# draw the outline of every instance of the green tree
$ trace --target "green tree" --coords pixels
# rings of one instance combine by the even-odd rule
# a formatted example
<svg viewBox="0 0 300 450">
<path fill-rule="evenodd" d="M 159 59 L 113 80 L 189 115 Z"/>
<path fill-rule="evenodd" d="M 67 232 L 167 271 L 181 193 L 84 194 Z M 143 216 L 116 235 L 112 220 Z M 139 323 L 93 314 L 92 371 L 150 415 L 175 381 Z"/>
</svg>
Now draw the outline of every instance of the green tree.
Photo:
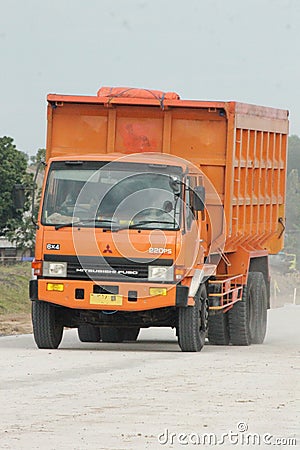
<svg viewBox="0 0 300 450">
<path fill-rule="evenodd" d="M 36 165 L 40 163 L 41 161 L 45 161 L 46 153 L 46 149 L 42 148 L 39 148 L 36 154 L 30 158 L 32 165 Z"/>
<path fill-rule="evenodd" d="M 16 148 L 11 137 L 4 136 L 0 138 L 0 220 L 0 236 L 11 230 L 16 230 L 22 222 L 23 212 L 15 209 L 13 201 L 13 188 L 15 184 L 22 183 L 28 183 L 31 177 L 27 173 L 27 163 L 28 159 L 27 155 Z"/>
<path fill-rule="evenodd" d="M 29 249 L 33 255 L 35 241 L 36 227 L 32 220 L 32 212 L 31 208 L 33 189 L 33 181 L 39 163 L 45 160 L 46 149 L 40 148 L 35 155 L 30 158 L 31 163 L 28 167 L 26 176 L 28 189 L 28 196 L 22 220 L 18 222 L 18 227 L 6 233 L 7 238 L 16 245 L 16 247 L 24 252 Z M 41 196 L 41 189 L 44 173 L 44 167 L 40 167 L 35 187 L 35 206 L 33 214 L 34 220 L 36 220 L 38 213 L 38 209 Z"/>
<path fill-rule="evenodd" d="M 7 231 L 6 236 L 9 241 L 13 242 L 16 247 L 24 252 L 28 249 L 33 254 L 35 239 L 36 228 L 32 221 L 30 213 L 25 213 L 22 218 L 22 222 L 18 226 L 17 230 Z"/>
</svg>

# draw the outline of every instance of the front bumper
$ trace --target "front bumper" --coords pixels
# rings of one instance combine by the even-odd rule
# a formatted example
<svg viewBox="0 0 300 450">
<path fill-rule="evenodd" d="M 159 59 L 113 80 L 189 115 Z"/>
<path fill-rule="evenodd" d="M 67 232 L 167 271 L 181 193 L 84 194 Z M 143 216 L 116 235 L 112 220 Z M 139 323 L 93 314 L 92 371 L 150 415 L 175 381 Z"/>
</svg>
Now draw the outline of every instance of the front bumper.
<svg viewBox="0 0 300 450">
<path fill-rule="evenodd" d="M 92 281 L 85 281 L 62 279 L 39 279 L 30 281 L 30 300 L 41 300 L 66 307 L 75 309 L 108 310 L 133 311 L 138 311 L 154 309 L 166 307 L 184 307 L 188 305 L 188 287 L 179 285 L 169 284 L 141 283 L 105 282 L 96 283 Z M 122 296 L 122 305 L 108 305 L 91 303 L 91 296 L 95 291 L 95 286 L 100 286 L 103 288 L 107 287 L 108 291 L 111 286 L 118 287 L 118 295 Z M 63 291 L 51 291 L 47 290 L 47 283 L 54 284 L 63 284 Z M 159 289 L 166 288 L 167 291 L 166 295 L 149 295 L 150 288 L 155 288 Z M 78 291 L 81 294 L 79 299 Z"/>
</svg>

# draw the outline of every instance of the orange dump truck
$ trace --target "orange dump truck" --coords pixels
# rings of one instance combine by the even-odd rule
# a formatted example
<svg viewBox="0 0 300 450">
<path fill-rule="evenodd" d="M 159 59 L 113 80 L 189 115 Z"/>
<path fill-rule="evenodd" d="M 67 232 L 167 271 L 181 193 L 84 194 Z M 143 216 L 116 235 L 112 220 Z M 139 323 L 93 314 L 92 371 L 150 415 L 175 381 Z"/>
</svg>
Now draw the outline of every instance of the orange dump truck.
<svg viewBox="0 0 300 450">
<path fill-rule="evenodd" d="M 136 340 L 141 328 L 171 326 L 175 331 L 181 351 L 200 351 L 206 338 L 215 345 L 247 345 L 264 342 L 270 297 L 268 255 L 279 252 L 283 246 L 285 216 L 284 212 L 288 123 L 288 111 L 234 102 L 182 101 L 177 94 L 125 88 L 101 88 L 95 96 L 48 95 L 48 122 L 45 178 L 37 224 L 35 259 L 33 265 L 35 277 L 30 283 L 34 337 L 38 348 L 57 348 L 61 341 L 64 327 L 77 328 L 81 342 L 119 342 Z"/>
</svg>

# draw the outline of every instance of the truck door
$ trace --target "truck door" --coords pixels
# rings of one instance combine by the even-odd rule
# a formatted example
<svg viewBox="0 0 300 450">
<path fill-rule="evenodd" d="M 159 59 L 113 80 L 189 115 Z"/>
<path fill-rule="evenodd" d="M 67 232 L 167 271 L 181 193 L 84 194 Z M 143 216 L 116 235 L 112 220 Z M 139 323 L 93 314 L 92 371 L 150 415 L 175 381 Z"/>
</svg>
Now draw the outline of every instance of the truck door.
<svg viewBox="0 0 300 450">
<path fill-rule="evenodd" d="M 201 257 L 202 252 L 202 248 L 200 240 L 201 226 L 201 212 L 194 211 L 192 204 L 193 189 L 198 183 L 198 177 L 191 175 L 186 178 L 185 185 L 185 195 L 183 220 L 184 220 L 183 228 L 182 241 L 182 248 L 184 252 L 184 259 L 186 268 L 194 267 Z M 200 219 L 198 221 L 198 214 Z"/>
</svg>

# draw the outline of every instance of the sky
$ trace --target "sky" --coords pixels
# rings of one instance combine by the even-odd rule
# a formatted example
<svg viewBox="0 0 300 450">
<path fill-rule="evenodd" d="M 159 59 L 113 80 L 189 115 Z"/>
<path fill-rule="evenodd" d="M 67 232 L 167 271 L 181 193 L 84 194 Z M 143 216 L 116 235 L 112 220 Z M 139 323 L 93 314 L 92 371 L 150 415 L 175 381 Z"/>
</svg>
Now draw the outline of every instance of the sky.
<svg viewBox="0 0 300 450">
<path fill-rule="evenodd" d="M 290 134 L 300 135 L 300 60 L 299 56 L 300 34 L 300 0 L 294 0 L 0 0 L 0 136 L 12 136 L 18 149 L 33 156 L 39 148 L 44 148 L 46 140 L 46 97 L 47 93 L 95 95 L 100 86 L 128 86 L 178 92 L 183 99 L 211 100 L 234 100 L 290 110 Z"/>
</svg>

